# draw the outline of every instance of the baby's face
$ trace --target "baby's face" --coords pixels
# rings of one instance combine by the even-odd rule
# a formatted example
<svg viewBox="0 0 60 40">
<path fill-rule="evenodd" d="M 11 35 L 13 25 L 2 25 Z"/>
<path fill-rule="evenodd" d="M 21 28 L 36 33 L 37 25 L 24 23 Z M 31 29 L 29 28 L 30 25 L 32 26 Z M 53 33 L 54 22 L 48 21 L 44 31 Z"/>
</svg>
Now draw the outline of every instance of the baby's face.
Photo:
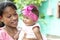
<svg viewBox="0 0 60 40">
<path fill-rule="evenodd" d="M 5 8 L 3 12 L 3 13 L 2 17 L 3 15 L 2 19 L 5 25 L 9 26 L 10 27 L 16 27 L 18 22 L 18 16 L 15 9 L 12 8 L 8 6 L 8 7 Z"/>
<path fill-rule="evenodd" d="M 31 26 L 36 23 L 30 18 L 25 16 L 23 16 L 23 21 L 27 26 Z"/>
</svg>

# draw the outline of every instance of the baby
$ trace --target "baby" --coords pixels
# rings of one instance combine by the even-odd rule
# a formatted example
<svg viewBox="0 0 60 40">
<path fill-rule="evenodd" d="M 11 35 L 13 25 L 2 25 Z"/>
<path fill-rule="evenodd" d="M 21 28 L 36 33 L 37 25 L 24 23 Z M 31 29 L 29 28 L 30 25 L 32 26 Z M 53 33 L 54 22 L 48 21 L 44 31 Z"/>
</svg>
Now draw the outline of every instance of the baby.
<svg viewBox="0 0 60 40">
<path fill-rule="evenodd" d="M 38 23 L 37 23 L 39 16 L 39 12 L 36 6 L 31 4 L 32 5 L 29 5 L 23 8 L 23 12 L 22 10 L 23 16 L 23 23 L 21 28 L 21 32 L 20 32 L 18 40 L 23 40 L 25 32 L 26 34 L 26 38 L 32 38 L 36 40 L 43 40 L 40 32 L 40 27 Z"/>
</svg>

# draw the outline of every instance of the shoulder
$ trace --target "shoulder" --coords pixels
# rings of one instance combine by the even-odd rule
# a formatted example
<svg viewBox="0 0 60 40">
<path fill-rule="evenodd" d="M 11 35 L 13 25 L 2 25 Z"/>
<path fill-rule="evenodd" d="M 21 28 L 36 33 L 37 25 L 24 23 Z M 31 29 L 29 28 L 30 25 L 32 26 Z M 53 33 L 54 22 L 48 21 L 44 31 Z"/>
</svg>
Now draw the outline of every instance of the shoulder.
<svg viewBox="0 0 60 40">
<path fill-rule="evenodd" d="M 39 26 L 35 26 L 34 28 L 33 26 L 33 31 L 35 32 L 39 32 L 40 30 Z"/>
<path fill-rule="evenodd" d="M 40 27 L 38 26 L 36 26 L 32 28 L 34 29 L 32 30 L 36 31 L 40 30 Z"/>
<path fill-rule="evenodd" d="M 33 29 L 37 29 L 36 30 L 40 29 L 40 26 L 37 22 L 33 27 Z"/>
<path fill-rule="evenodd" d="M 40 32 L 40 26 L 37 22 L 32 29 L 33 31 L 34 32 Z"/>
<path fill-rule="evenodd" d="M 35 23 L 37 24 L 33 25 L 33 27 L 38 26 L 40 29 L 40 24 L 39 23 Z"/>
<path fill-rule="evenodd" d="M 6 33 L 4 30 L 5 29 L 0 28 L 0 36 L 1 38 L 0 39 L 4 37 Z"/>
<path fill-rule="evenodd" d="M 0 28 L 0 34 L 5 34 L 6 33 L 4 29 L 2 28 Z"/>
<path fill-rule="evenodd" d="M 0 28 L 0 33 L 4 32 L 4 29 L 2 28 Z"/>
</svg>

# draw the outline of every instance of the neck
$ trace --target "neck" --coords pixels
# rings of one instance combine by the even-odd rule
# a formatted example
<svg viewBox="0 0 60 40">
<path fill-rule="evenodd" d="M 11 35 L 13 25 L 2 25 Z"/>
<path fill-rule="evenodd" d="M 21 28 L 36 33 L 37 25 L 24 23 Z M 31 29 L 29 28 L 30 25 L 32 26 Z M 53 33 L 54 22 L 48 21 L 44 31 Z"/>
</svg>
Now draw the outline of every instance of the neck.
<svg viewBox="0 0 60 40">
<path fill-rule="evenodd" d="M 13 31 L 13 32 L 18 30 L 16 29 L 18 28 L 14 27 L 5 26 L 5 30 L 10 31 L 10 32 Z"/>
<path fill-rule="evenodd" d="M 11 37 L 13 38 L 14 36 L 17 32 L 17 28 L 15 27 L 16 28 L 13 27 L 5 26 L 5 28 L 4 28 Z"/>
<path fill-rule="evenodd" d="M 10 36 L 14 39 L 14 37 L 16 34 L 18 32 L 16 27 L 5 26 L 4 28 Z"/>
</svg>

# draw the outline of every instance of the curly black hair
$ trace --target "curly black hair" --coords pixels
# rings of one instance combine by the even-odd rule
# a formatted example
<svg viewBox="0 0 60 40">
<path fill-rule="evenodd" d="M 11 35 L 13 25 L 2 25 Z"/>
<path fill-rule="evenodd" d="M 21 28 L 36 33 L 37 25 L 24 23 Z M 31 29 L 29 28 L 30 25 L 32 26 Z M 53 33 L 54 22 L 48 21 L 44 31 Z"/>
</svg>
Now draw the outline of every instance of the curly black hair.
<svg viewBox="0 0 60 40">
<path fill-rule="evenodd" d="M 4 15 L 3 14 L 4 9 L 8 6 L 13 8 L 13 9 L 17 10 L 17 9 L 13 2 L 8 1 L 6 2 L 1 2 L 0 5 L 0 16 Z"/>
</svg>

